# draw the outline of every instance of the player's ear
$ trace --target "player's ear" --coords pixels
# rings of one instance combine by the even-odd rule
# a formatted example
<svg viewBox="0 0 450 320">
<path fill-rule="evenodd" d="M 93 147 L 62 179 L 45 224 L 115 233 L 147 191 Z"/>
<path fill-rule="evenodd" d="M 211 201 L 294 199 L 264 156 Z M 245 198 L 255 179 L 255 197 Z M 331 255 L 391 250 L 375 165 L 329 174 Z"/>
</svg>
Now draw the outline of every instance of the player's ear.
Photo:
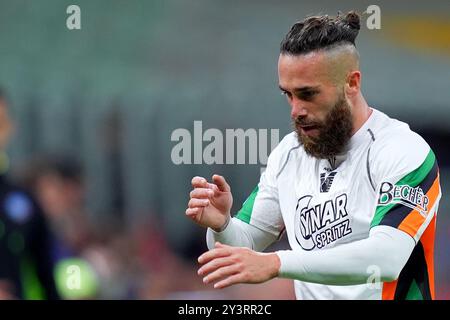
<svg viewBox="0 0 450 320">
<path fill-rule="evenodd" d="M 360 89 L 361 81 L 361 75 L 360 71 L 356 70 L 354 70 L 349 73 L 347 77 L 345 87 L 346 95 L 349 96 L 353 96 L 359 93 Z"/>
</svg>

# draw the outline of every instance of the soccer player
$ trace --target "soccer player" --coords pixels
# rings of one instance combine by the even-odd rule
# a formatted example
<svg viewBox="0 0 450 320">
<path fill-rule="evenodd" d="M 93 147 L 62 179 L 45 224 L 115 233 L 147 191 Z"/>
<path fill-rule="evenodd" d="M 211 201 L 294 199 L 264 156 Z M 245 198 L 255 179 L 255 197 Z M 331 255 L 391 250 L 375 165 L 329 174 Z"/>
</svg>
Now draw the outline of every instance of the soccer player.
<svg viewBox="0 0 450 320">
<path fill-rule="evenodd" d="M 205 283 L 214 283 L 214 288 L 222 288 L 239 283 L 259 283 L 278 277 L 294 279 L 295 290 L 297 299 L 434 299 L 434 276 L 433 253 L 436 219 L 441 194 L 438 168 L 435 156 L 428 144 L 405 123 L 391 118 L 367 104 L 361 92 L 361 72 L 359 68 L 359 55 L 354 43 L 360 28 L 360 16 L 351 11 L 343 17 L 313 16 L 294 24 L 282 41 L 278 64 L 279 87 L 289 103 L 295 131 L 287 135 L 270 154 L 266 170 L 262 175 L 258 184 L 235 217 L 231 218 L 232 194 L 223 176 L 214 175 L 211 183 L 202 177 L 194 177 L 186 215 L 202 226 L 207 227 L 207 243 L 210 250 L 199 257 L 200 273 Z M 286 231 L 291 249 L 269 253 L 260 253 Z"/>
</svg>

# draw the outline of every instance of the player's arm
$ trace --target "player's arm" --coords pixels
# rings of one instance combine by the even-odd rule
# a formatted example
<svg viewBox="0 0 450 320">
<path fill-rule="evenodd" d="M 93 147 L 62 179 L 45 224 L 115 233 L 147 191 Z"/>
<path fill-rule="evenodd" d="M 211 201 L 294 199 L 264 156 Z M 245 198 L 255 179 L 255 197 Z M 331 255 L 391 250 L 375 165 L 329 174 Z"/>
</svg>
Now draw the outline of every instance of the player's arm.
<svg viewBox="0 0 450 320">
<path fill-rule="evenodd" d="M 246 247 L 258 251 L 262 251 L 268 246 L 278 239 L 281 229 L 276 229 L 268 222 L 261 224 L 257 224 L 262 220 L 260 216 L 266 217 L 271 216 L 271 211 L 274 211 L 275 219 L 279 219 L 280 215 L 278 211 L 278 200 L 273 197 L 267 187 L 265 173 L 263 173 L 259 184 L 244 203 L 242 209 L 232 218 L 230 212 L 231 202 L 227 202 L 231 197 L 231 190 L 228 184 L 222 176 L 214 175 L 212 183 L 208 183 L 203 177 L 195 177 L 192 182 L 194 189 L 191 193 L 191 197 L 186 214 L 199 224 L 207 228 L 206 239 L 209 250 L 214 247 L 215 242 L 219 242 L 236 247 Z M 254 213 L 257 207 L 258 213 Z M 222 205 L 219 201 L 224 201 Z M 254 220 L 251 221 L 252 215 Z M 280 221 L 278 225 L 282 225 Z"/>
<path fill-rule="evenodd" d="M 218 244 L 215 249 L 209 251 L 199 257 L 199 262 L 203 265 L 199 270 L 199 274 L 204 276 L 204 283 L 215 283 L 214 288 L 223 288 L 238 283 L 258 283 L 266 281 L 278 276 L 302 281 L 332 285 L 353 285 L 366 283 L 374 271 L 379 277 L 378 281 L 391 281 L 395 280 L 406 263 L 415 245 L 414 240 L 407 234 L 391 227 L 380 226 L 372 229 L 369 238 L 332 248 L 318 251 L 302 251 L 284 250 L 273 253 L 262 254 L 243 248 L 235 248 Z"/>
<path fill-rule="evenodd" d="M 279 238 L 283 226 L 278 201 L 278 194 L 276 189 L 271 182 L 271 172 L 267 170 L 261 176 L 259 184 L 252 192 L 234 218 L 229 218 L 222 229 L 220 231 L 209 228 L 207 232 L 207 244 L 209 249 L 213 249 L 215 242 L 219 242 L 233 246 L 250 248 L 256 251 L 262 251 Z"/>
<path fill-rule="evenodd" d="M 213 249 L 215 241 L 238 247 L 246 247 L 258 251 L 262 251 L 268 246 L 279 238 L 284 226 L 279 206 L 276 176 L 281 155 L 279 146 L 282 142 L 274 150 L 269 157 L 266 170 L 262 173 L 259 183 L 244 203 L 236 216 L 232 218 L 230 212 L 232 204 L 231 188 L 222 176 L 214 175 L 211 183 L 202 177 L 194 177 L 192 181 L 193 190 L 191 192 L 186 215 L 200 225 L 207 228 L 207 244 L 209 249 Z"/>
<path fill-rule="evenodd" d="M 252 249 L 256 251 L 262 251 L 271 244 L 277 240 L 277 237 L 271 233 L 260 229 L 245 222 L 235 217 L 229 219 L 223 231 L 215 231 L 209 227 L 206 235 L 208 249 L 213 249 L 216 242 L 218 242 L 237 247 L 244 247 Z"/>
<path fill-rule="evenodd" d="M 386 226 L 379 226 L 371 229 L 369 238 L 332 248 L 318 251 L 295 251 L 289 250 L 276 252 L 280 260 L 279 276 L 309 282 L 331 285 L 354 285 L 367 283 L 369 278 L 373 280 L 372 276 L 379 277 L 376 282 L 395 281 L 409 258 L 415 246 L 415 241 L 407 234 L 397 229 Z"/>
<path fill-rule="evenodd" d="M 244 223 L 240 220 L 236 218 L 231 218 L 230 210 L 232 203 L 231 189 L 224 177 L 218 175 L 214 175 L 211 184 L 202 177 L 193 177 L 192 184 L 194 188 L 191 192 L 186 215 L 200 225 L 207 228 L 206 240 L 209 249 L 213 248 L 215 242 L 219 241 L 233 246 L 244 247 L 263 250 L 269 244 L 274 241 L 274 236 L 255 227 Z"/>
</svg>

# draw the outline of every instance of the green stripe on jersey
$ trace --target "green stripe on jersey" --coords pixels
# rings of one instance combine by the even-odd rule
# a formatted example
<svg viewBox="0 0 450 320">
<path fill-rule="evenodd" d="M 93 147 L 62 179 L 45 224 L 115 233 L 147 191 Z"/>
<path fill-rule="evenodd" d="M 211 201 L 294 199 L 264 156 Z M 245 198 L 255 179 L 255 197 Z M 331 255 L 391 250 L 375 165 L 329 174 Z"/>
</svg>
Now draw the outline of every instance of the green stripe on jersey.
<svg viewBox="0 0 450 320">
<path fill-rule="evenodd" d="M 429 153 L 424 161 L 418 168 L 411 172 L 406 175 L 397 182 L 396 185 L 407 185 L 411 187 L 415 187 L 419 185 L 426 177 L 433 167 L 436 159 L 434 152 L 430 149 Z M 397 205 L 397 203 L 393 203 L 385 206 L 378 206 L 371 224 L 371 228 L 379 224 L 383 218 L 391 209 Z"/>
<path fill-rule="evenodd" d="M 406 296 L 405 300 L 424 300 L 423 296 L 417 284 L 416 280 L 412 280 L 410 287 Z"/>
<path fill-rule="evenodd" d="M 257 185 L 250 195 L 243 204 L 242 208 L 239 211 L 236 216 L 239 219 L 249 224 L 250 222 L 254 204 L 258 191 L 258 187 Z"/>
</svg>

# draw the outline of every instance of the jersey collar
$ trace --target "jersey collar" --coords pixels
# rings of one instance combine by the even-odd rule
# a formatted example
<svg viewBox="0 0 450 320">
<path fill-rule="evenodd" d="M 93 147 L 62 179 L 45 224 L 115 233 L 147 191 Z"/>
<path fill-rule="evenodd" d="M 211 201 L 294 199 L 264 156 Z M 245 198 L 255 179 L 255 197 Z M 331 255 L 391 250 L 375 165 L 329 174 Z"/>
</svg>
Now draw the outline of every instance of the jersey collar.
<svg viewBox="0 0 450 320">
<path fill-rule="evenodd" d="M 368 119 L 365 122 L 351 138 L 347 147 L 346 152 L 350 152 L 355 149 L 356 149 L 361 145 L 365 143 L 369 140 L 373 140 L 373 134 L 371 130 L 371 129 L 374 125 L 378 112 L 376 109 L 372 108 L 372 112 Z"/>
</svg>

